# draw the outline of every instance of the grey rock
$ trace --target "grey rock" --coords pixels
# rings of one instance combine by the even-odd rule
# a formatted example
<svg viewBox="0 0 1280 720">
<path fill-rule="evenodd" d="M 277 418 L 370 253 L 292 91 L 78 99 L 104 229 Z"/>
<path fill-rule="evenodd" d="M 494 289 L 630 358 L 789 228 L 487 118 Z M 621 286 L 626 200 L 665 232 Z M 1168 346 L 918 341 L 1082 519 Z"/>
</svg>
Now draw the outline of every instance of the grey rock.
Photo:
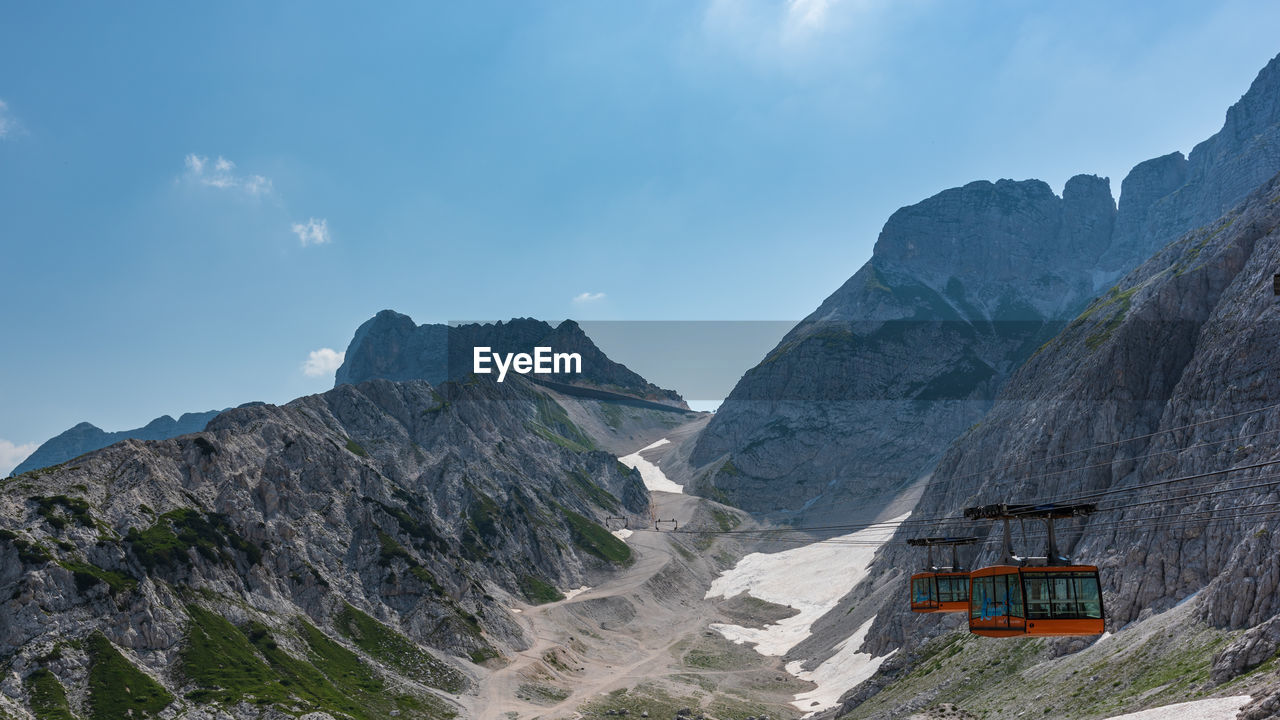
<svg viewBox="0 0 1280 720">
<path fill-rule="evenodd" d="M 434 387 L 422 381 L 372 381 L 298 399 L 284 406 L 260 405 L 224 412 L 199 433 L 161 441 L 124 440 L 38 477 L 11 478 L 0 487 L 0 652 L 27 672 L 39 665 L 53 641 L 75 640 L 100 631 L 135 663 L 180 697 L 183 681 L 171 671 L 188 634 L 187 603 L 196 602 L 235 623 L 262 622 L 287 639 L 297 618 L 304 618 L 337 639 L 333 618 L 349 603 L 429 649 L 461 680 L 467 666 L 447 660 L 485 647 L 515 653 L 530 642 L 504 606 L 523 595 L 529 576 L 560 588 L 594 583 L 616 570 L 619 559 L 601 551 L 605 514 L 647 514 L 648 496 L 639 477 L 606 452 L 573 450 L 556 434 L 568 421 L 547 422 L 555 404 L 540 388 L 517 378 L 501 384 L 482 380 Z M 210 544 L 191 543 L 157 555 L 143 534 L 190 528 Z M 136 586 L 116 588 L 72 568 L 77 562 L 136 579 Z"/>
<path fill-rule="evenodd" d="M 421 379 L 436 384 L 449 380 L 463 380 L 473 371 L 473 347 L 484 346 L 497 353 L 531 352 L 537 346 L 551 347 L 555 352 L 578 353 L 582 359 L 582 373 L 551 374 L 538 377 L 560 385 L 578 386 L 617 393 L 664 405 L 688 409 L 677 393 L 657 387 L 624 366 L 609 359 L 571 319 L 553 327 L 545 322 L 529 318 L 519 318 L 506 322 L 447 325 L 441 324 L 416 325 L 409 316 L 384 309 L 358 328 L 336 373 L 336 385 L 353 384 L 376 378 L 395 380 Z"/>
<path fill-rule="evenodd" d="M 46 441 L 12 471 L 11 476 L 19 475 L 30 471 L 63 463 L 81 455 L 126 439 L 162 440 L 203 430 L 207 423 L 223 411 L 210 411 L 194 413 L 184 413 L 176 420 L 167 415 L 156 418 L 143 427 L 123 431 L 107 432 L 87 422 L 82 422 Z"/>
</svg>

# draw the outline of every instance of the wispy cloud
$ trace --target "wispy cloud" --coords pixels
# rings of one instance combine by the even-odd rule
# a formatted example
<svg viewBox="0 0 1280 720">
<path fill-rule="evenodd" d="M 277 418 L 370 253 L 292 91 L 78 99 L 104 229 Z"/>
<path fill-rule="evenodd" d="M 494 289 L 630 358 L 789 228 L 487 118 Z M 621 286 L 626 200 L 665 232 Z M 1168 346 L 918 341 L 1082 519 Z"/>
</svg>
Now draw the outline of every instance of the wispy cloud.
<svg viewBox="0 0 1280 720">
<path fill-rule="evenodd" d="M 322 218 L 318 219 L 312 217 L 305 223 L 295 223 L 291 225 L 292 232 L 298 236 L 300 243 L 303 247 L 311 245 L 321 245 L 331 243 L 331 238 L 327 224 L 327 219 Z"/>
<path fill-rule="evenodd" d="M 37 449 L 38 445 L 34 442 L 18 445 L 4 439 L 0 439 L 0 477 L 7 477 L 12 470 L 29 456 Z"/>
<path fill-rule="evenodd" d="M 190 153 L 184 159 L 186 180 L 198 185 L 220 189 L 238 191 L 252 197 L 270 195 L 273 191 L 273 185 L 270 179 L 259 174 L 238 174 L 234 162 L 220 155 L 212 160 L 208 157 Z"/>
<path fill-rule="evenodd" d="M 7 104 L 2 100 L 0 100 L 0 138 L 4 138 L 18 131 L 19 125 L 16 119 L 10 111 Z"/>
<path fill-rule="evenodd" d="M 302 365 L 302 372 L 309 377 L 320 377 L 334 374 L 344 361 L 345 352 L 338 352 L 329 348 L 322 348 L 310 352 L 308 358 Z"/>
<path fill-rule="evenodd" d="M 597 302 L 604 299 L 607 295 L 603 292 L 598 292 L 594 293 L 590 292 L 583 292 L 573 298 L 572 302 L 576 304 L 585 304 Z"/>
<path fill-rule="evenodd" d="M 744 57 L 771 65 L 781 62 L 794 62 L 802 57 L 814 62 L 823 62 L 824 54 L 813 55 L 818 47 L 838 48 L 842 52 L 848 52 L 850 43 L 863 41 L 875 36 L 880 17 L 890 10 L 909 3 L 880 0 L 790 0 L 780 3 L 775 0 L 708 0 L 703 21 L 704 31 L 721 45 Z"/>
</svg>

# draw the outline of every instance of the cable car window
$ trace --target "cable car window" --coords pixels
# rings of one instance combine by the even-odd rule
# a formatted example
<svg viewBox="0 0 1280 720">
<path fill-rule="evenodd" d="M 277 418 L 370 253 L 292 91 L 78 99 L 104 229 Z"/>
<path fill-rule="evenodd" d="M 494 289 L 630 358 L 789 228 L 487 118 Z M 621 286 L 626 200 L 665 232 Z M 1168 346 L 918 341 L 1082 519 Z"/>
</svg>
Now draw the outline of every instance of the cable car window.
<svg viewBox="0 0 1280 720">
<path fill-rule="evenodd" d="M 944 602 L 965 602 L 968 598 L 968 578 L 961 576 L 937 576 L 938 596 L 939 601 Z"/>
<path fill-rule="evenodd" d="M 1098 619 L 1102 618 L 1099 581 L 1095 573 L 1088 572 L 1038 572 L 1024 573 L 1023 582 L 1027 598 L 1028 617 L 1032 619 Z"/>
<path fill-rule="evenodd" d="M 912 581 L 913 589 L 913 602 L 918 603 L 928 603 L 934 599 L 932 584 L 932 578 L 917 578 Z"/>
<path fill-rule="evenodd" d="M 1008 615 L 1020 618 L 1024 617 L 1022 590 L 1019 576 L 1014 574 L 1004 575 L 1007 590 L 1008 602 Z"/>
<path fill-rule="evenodd" d="M 1004 613 L 995 612 L 994 603 L 994 594 L 995 578 L 991 577 L 973 578 L 971 588 L 972 596 L 970 601 L 971 613 L 971 619 L 988 619 Z"/>
<path fill-rule="evenodd" d="M 1074 579 L 1076 586 L 1076 593 L 1078 605 L 1077 611 L 1080 617 L 1094 619 L 1102 619 L 1102 613 L 1099 578 L 1095 575 L 1089 574 L 1080 574 Z"/>
</svg>

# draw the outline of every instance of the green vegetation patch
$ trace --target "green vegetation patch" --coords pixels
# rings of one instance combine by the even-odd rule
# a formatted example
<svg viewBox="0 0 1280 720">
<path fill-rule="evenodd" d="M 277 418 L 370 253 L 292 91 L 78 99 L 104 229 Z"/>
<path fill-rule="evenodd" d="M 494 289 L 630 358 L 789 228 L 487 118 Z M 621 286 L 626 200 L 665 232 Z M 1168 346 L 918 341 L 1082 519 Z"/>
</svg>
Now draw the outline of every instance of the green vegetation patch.
<svg viewBox="0 0 1280 720">
<path fill-rule="evenodd" d="M 23 564 L 42 565 L 53 560 L 52 555 L 43 545 L 29 541 L 12 531 L 0 529 L 0 539 L 11 543 L 17 551 L 20 560 Z"/>
<path fill-rule="evenodd" d="M 518 581 L 520 589 L 527 601 L 535 605 L 539 605 L 563 600 L 565 596 L 554 586 L 533 575 L 522 575 Z"/>
<path fill-rule="evenodd" d="M 158 683 L 131 663 L 100 633 L 95 633 L 87 638 L 86 649 L 91 661 L 88 677 L 88 704 L 92 720 L 118 720 L 122 718 L 137 718 L 154 717 L 173 701 L 173 696 Z"/>
<path fill-rule="evenodd" d="M 348 439 L 345 445 L 346 449 L 357 456 L 366 458 L 369 457 L 369 453 L 359 444 L 354 439 Z"/>
<path fill-rule="evenodd" d="M 106 584 L 114 595 L 130 591 L 136 588 L 138 581 L 131 576 L 118 572 L 107 570 L 86 562 L 75 560 L 59 560 L 57 564 L 72 573 L 78 589 L 82 594 L 100 583 Z"/>
<path fill-rule="evenodd" d="M 1116 285 L 1104 296 L 1094 301 L 1077 319 L 1073 324 L 1077 324 L 1101 313 L 1108 313 L 1108 318 L 1097 330 L 1086 337 L 1085 343 L 1090 351 L 1096 350 L 1109 339 L 1116 329 L 1121 325 L 1131 306 L 1132 300 L 1140 286 L 1136 286 L 1122 292 Z"/>
<path fill-rule="evenodd" d="M 41 667 L 29 675 L 26 681 L 29 698 L 30 709 L 38 720 L 75 720 L 68 703 L 64 687 L 53 673 Z"/>
<path fill-rule="evenodd" d="M 621 504 L 618 498 L 591 480 L 590 476 L 586 470 L 581 468 L 575 468 L 568 476 L 570 481 L 579 492 L 579 496 L 595 505 L 614 512 L 620 511 Z M 626 472 L 631 472 L 629 467 Z"/>
<path fill-rule="evenodd" d="M 574 511 L 561 507 L 561 512 L 569 525 L 574 542 L 579 548 L 596 557 L 615 565 L 628 565 L 632 560 L 632 553 L 629 547 L 606 529 Z"/>
<path fill-rule="evenodd" d="M 530 430 L 541 437 L 574 452 L 584 452 L 596 449 L 593 441 L 579 428 L 572 422 L 563 408 L 548 396 L 536 393 L 535 421 L 528 424 Z"/>
<path fill-rule="evenodd" d="M 30 497 L 29 500 L 36 503 L 36 511 L 38 515 L 46 520 L 50 525 L 59 530 L 63 529 L 73 522 L 86 527 L 94 527 L 94 522 L 89 510 L 89 503 L 81 498 L 71 498 L 64 495 L 43 497 Z"/>
<path fill-rule="evenodd" d="M 220 616 L 196 606 L 188 606 L 191 625 L 182 655 L 182 673 L 200 687 L 186 697 L 195 702 L 232 704 L 242 702 L 308 711 L 317 710 L 357 720 L 378 720 L 394 713 L 412 718 L 448 718 L 456 714 L 435 696 L 421 697 L 390 692 L 382 678 L 356 654 L 338 644 L 304 619 L 298 619 L 295 628 L 306 648 L 306 658 L 296 658 L 279 645 L 270 627 L 252 621 L 243 628 L 236 627 Z"/>
<path fill-rule="evenodd" d="M 124 539 L 135 556 L 150 571 L 160 568 L 170 568 L 191 563 L 189 551 L 194 549 L 209 561 L 230 564 L 233 560 L 231 550 L 242 552 L 252 565 L 261 561 L 262 551 L 258 546 L 242 538 L 231 526 L 225 516 L 214 513 L 205 513 L 192 509 L 178 509 L 161 515 L 155 524 L 143 531 L 131 528 Z"/>
<path fill-rule="evenodd" d="M 737 515 L 712 507 L 711 512 L 712 516 L 718 528 L 722 531 L 726 532 L 737 528 L 740 524 L 741 520 Z"/>
<path fill-rule="evenodd" d="M 276 675 L 258 655 L 249 639 L 237 628 L 221 616 L 194 605 L 188 605 L 187 610 L 190 621 L 186 641 L 180 655 L 182 674 L 200 688 L 188 694 L 187 699 L 197 702 L 212 702 L 233 703 L 246 700 L 260 704 L 281 703 L 291 700 L 291 694 L 282 687 Z"/>
<path fill-rule="evenodd" d="M 426 685 L 454 693 L 460 692 L 467 687 L 467 682 L 460 672 L 420 648 L 407 638 L 348 604 L 334 617 L 334 625 L 338 632 L 372 657 L 396 669 L 405 675 Z"/>
</svg>

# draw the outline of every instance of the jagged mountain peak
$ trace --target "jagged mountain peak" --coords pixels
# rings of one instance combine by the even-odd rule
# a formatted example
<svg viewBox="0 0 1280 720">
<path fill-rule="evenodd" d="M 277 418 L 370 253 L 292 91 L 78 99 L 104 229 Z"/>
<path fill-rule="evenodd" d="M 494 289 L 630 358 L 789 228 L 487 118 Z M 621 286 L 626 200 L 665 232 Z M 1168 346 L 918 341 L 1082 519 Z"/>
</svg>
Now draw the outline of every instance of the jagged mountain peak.
<svg viewBox="0 0 1280 720">
<path fill-rule="evenodd" d="M 565 373 L 542 376 L 545 380 L 563 385 L 584 387 L 686 409 L 686 405 L 677 393 L 657 387 L 601 351 L 575 321 L 566 320 L 554 326 L 545 321 L 526 317 L 491 323 L 437 324 L 417 325 L 409 316 L 390 310 L 383 310 L 359 327 L 347 349 L 344 362 L 335 375 L 336 385 L 356 383 L 375 378 L 395 380 L 423 379 L 435 384 L 464 378 L 473 371 L 473 347 L 484 346 L 496 353 L 530 352 L 537 346 L 551 347 L 555 352 L 577 352 L 582 358 L 581 373 Z"/>
</svg>

